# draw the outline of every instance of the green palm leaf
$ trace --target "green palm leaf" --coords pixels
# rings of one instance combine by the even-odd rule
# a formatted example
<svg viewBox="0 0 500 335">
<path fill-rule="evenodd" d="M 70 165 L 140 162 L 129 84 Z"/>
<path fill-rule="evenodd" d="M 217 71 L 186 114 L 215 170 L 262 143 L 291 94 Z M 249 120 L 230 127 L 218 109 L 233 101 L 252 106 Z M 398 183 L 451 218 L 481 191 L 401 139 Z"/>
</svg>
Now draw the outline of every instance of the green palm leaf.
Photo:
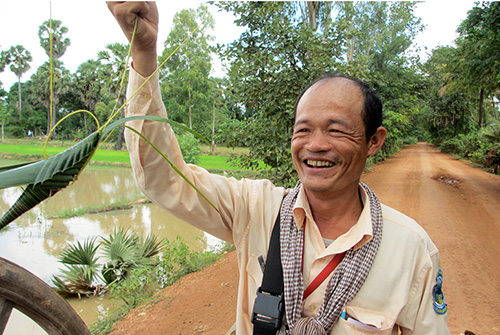
<svg viewBox="0 0 500 335">
<path fill-rule="evenodd" d="M 72 182 L 76 180 L 79 174 L 88 163 L 95 152 L 99 142 L 100 134 L 96 132 L 90 135 L 84 140 L 60 153 L 45 160 L 12 169 L 6 170 L 0 173 L 0 188 L 3 188 L 28 184 L 24 191 L 14 204 L 3 216 L 0 220 L 0 230 L 18 217 L 67 186 Z"/>
<path fill-rule="evenodd" d="M 64 249 L 59 258 L 59 262 L 70 265 L 84 265 L 92 267 L 96 265 L 99 258 L 96 254 L 98 247 L 95 242 L 95 238 L 87 239 L 82 245 L 78 240 L 76 244 L 71 245 L 66 249 Z"/>
<path fill-rule="evenodd" d="M 161 251 L 163 242 L 164 242 L 164 239 L 160 239 L 158 236 L 150 234 L 149 233 L 145 239 L 141 238 L 140 248 L 142 257 L 146 258 L 150 258 L 156 255 Z"/>
</svg>

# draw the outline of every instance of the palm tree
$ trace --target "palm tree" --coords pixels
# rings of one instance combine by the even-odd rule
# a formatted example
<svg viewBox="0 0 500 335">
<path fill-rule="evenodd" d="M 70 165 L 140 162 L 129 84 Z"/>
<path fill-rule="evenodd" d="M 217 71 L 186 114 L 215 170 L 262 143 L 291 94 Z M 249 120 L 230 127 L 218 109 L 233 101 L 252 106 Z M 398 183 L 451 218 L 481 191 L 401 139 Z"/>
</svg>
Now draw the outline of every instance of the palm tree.
<svg viewBox="0 0 500 335">
<path fill-rule="evenodd" d="M 19 117 L 21 117 L 22 111 L 22 105 L 21 82 L 21 78 L 23 74 L 27 72 L 30 68 L 30 64 L 28 63 L 32 61 L 31 53 L 22 46 L 18 45 L 14 47 L 12 47 L 8 50 L 7 63 L 10 64 L 10 70 L 17 76 L 18 80 L 19 99 L 18 103 L 19 111 Z"/>
<path fill-rule="evenodd" d="M 94 60 L 90 60 L 81 64 L 78 68 L 75 75 L 76 79 L 76 86 L 85 109 L 95 114 L 95 108 L 101 97 L 102 80 L 99 77 L 99 70 L 100 62 Z M 87 114 L 84 112 L 84 124 L 86 135 L 90 133 L 87 128 Z"/>
<path fill-rule="evenodd" d="M 122 75 L 128 69 L 127 56 L 127 47 L 125 44 L 115 43 L 106 46 L 106 49 L 98 52 L 98 58 L 101 62 L 102 78 L 108 91 L 114 96 L 117 97 L 117 105 L 121 106 L 125 100 L 125 90 L 123 89 L 125 84 L 121 82 Z M 118 139 L 114 148 L 116 150 L 121 150 L 124 138 L 123 133 L 124 129 L 122 126 L 119 130 Z M 122 110 L 120 113 L 123 114 Z"/>
<path fill-rule="evenodd" d="M 50 59 L 50 68 L 52 68 L 52 60 L 54 60 L 55 65 L 59 68 L 62 73 L 64 68 L 59 60 L 65 52 L 70 44 L 70 40 L 63 36 L 68 32 L 68 28 L 64 27 L 60 20 L 47 20 L 39 28 L 38 36 L 40 40 L 40 44 Z M 55 124 L 56 114 L 56 105 L 57 97 L 60 92 L 54 91 L 52 99 L 53 99 L 54 103 L 51 110 L 49 110 L 48 125 L 48 130 Z M 51 75 L 55 69 L 48 70 Z"/>
</svg>

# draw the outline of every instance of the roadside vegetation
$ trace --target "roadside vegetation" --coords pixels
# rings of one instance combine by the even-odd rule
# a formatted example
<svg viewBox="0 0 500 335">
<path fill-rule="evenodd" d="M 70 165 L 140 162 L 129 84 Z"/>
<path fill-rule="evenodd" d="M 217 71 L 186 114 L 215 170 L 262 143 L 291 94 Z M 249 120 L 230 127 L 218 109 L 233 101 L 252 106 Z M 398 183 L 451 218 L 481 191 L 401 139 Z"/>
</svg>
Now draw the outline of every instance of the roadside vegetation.
<svg viewBox="0 0 500 335">
<path fill-rule="evenodd" d="M 129 310 L 139 306 L 154 303 L 161 299 L 157 294 L 162 289 L 173 284 L 184 275 L 197 271 L 221 258 L 224 253 L 233 248 L 229 244 L 223 244 L 210 251 L 198 251 L 190 249 L 180 236 L 172 240 L 160 239 L 156 235 L 138 236 L 135 232 L 120 228 L 107 237 L 101 236 L 72 244 L 63 250 L 59 259 L 62 266 L 58 274 L 53 276 L 54 289 L 63 296 L 94 296 L 104 294 L 109 294 L 115 302 L 111 308 L 100 316 L 100 320 L 90 327 L 92 334 L 106 334 L 110 332 L 115 323 L 124 317 Z"/>
</svg>

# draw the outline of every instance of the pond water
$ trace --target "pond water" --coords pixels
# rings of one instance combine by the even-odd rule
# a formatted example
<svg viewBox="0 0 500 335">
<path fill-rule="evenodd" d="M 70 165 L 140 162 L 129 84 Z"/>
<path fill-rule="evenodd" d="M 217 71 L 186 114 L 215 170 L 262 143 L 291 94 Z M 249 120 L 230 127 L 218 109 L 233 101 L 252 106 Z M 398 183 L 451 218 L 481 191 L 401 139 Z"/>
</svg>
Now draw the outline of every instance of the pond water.
<svg viewBox="0 0 500 335">
<path fill-rule="evenodd" d="M 188 245 L 197 250 L 205 250 L 215 248 L 220 245 L 221 241 L 179 220 L 151 204 L 134 205 L 132 209 L 80 216 L 62 219 L 54 218 L 69 209 L 99 207 L 114 203 L 132 202 L 143 197 L 136 186 L 130 168 L 103 168 L 88 166 L 74 184 L 58 193 L 19 218 L 0 232 L 0 256 L 14 262 L 30 271 L 52 286 L 51 276 L 58 273 L 62 265 L 56 260 L 67 244 L 82 241 L 89 237 L 108 236 L 119 227 L 129 228 L 133 231 L 144 236 L 150 233 L 172 240 L 179 236 L 183 237 Z M 107 309 L 109 304 L 108 297 L 97 297 L 78 300 L 73 298 L 68 300 L 86 323 L 90 325 L 97 320 L 99 312 Z M 0 213 L 4 213 L 15 201 L 22 192 L 20 188 L 0 189 Z M 11 318 L 5 334 L 45 334 L 36 330 L 20 328 L 10 324 L 20 322 L 27 327 L 25 321 L 18 321 L 24 317 L 16 314 Z"/>
</svg>

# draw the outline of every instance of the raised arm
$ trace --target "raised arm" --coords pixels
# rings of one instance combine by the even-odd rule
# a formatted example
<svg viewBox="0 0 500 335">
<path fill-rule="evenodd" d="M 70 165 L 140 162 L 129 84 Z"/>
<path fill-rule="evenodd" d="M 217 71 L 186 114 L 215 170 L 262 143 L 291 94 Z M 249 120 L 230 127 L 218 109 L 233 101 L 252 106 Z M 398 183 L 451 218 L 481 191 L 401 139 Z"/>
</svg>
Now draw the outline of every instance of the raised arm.
<svg viewBox="0 0 500 335">
<path fill-rule="evenodd" d="M 130 43 L 136 21 L 137 20 L 137 29 L 132 46 L 132 56 L 134 69 L 143 76 L 147 77 L 153 73 L 157 67 L 157 47 L 158 27 L 159 17 L 157 7 L 155 2 L 110 2 L 107 3 L 110 10 L 116 19 Z"/>
</svg>

